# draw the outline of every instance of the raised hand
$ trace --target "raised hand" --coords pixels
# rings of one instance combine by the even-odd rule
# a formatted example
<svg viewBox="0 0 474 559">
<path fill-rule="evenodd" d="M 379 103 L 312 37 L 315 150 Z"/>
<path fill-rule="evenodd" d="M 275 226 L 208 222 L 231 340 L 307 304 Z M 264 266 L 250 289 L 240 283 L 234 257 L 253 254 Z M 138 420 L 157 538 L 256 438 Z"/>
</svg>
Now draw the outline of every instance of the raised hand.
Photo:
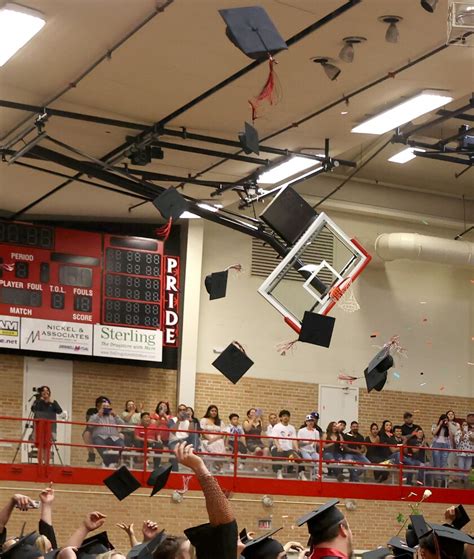
<svg viewBox="0 0 474 559">
<path fill-rule="evenodd" d="M 143 522 L 142 530 L 143 536 L 143 541 L 150 541 L 158 532 L 158 524 L 150 520 L 147 520 Z"/>
<path fill-rule="evenodd" d="M 40 500 L 43 505 L 50 504 L 54 501 L 55 496 L 53 486 L 52 488 L 53 483 L 51 482 L 49 486 L 41 491 L 39 495 Z"/>
<path fill-rule="evenodd" d="M 76 554 L 77 549 L 78 548 L 74 547 L 69 546 L 71 547 L 66 547 L 60 550 L 56 557 L 58 558 L 56 559 L 76 559 L 77 555 Z"/>
<path fill-rule="evenodd" d="M 185 443 L 181 443 L 176 446 L 175 450 L 175 454 L 178 462 L 191 469 L 196 473 L 203 470 L 207 470 L 207 469 L 201 457 L 194 454 L 194 450 L 192 445 Z"/>
<path fill-rule="evenodd" d="M 95 511 L 87 514 L 83 522 L 86 529 L 90 532 L 95 530 L 101 527 L 105 523 L 106 515 L 103 514 L 97 511 Z"/>
<path fill-rule="evenodd" d="M 22 511 L 26 511 L 30 508 L 33 508 L 29 505 L 32 505 L 34 501 L 29 497 L 21 494 L 14 494 L 12 498 L 16 507 L 20 510 Z"/>
<path fill-rule="evenodd" d="M 130 537 L 134 535 L 134 525 L 133 523 L 126 525 L 128 524 L 122 523 L 118 523 L 115 525 L 124 531 L 125 531 L 128 536 Z"/>
</svg>

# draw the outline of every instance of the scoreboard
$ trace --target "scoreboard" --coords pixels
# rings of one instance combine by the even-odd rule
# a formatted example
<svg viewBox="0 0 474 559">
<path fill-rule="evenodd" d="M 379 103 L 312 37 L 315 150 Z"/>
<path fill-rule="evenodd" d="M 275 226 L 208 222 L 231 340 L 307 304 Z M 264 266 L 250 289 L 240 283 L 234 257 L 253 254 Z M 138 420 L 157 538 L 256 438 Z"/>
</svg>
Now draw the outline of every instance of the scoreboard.
<svg viewBox="0 0 474 559">
<path fill-rule="evenodd" d="M 179 295 L 179 258 L 165 256 L 163 242 L 154 239 L 113 235 L 22 223 L 0 222 L 0 347 L 79 353 L 131 359 L 154 360 L 160 359 L 162 344 L 176 348 L 177 323 Z M 166 319 L 173 312 L 174 334 L 163 337 Z"/>
</svg>

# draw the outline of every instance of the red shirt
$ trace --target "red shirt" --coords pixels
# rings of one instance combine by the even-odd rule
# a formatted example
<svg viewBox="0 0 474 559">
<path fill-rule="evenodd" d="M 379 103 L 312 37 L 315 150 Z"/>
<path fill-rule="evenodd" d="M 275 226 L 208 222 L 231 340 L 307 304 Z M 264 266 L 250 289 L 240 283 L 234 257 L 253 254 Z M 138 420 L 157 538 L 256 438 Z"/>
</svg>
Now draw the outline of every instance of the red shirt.
<svg viewBox="0 0 474 559">
<path fill-rule="evenodd" d="M 150 425 L 147 429 L 147 439 L 150 440 L 154 440 L 154 441 L 158 440 L 159 434 L 158 427 L 154 424 L 150 424 Z M 137 426 L 137 427 L 135 431 L 136 435 L 142 439 L 146 438 L 145 437 L 145 427 L 142 425 Z"/>
<path fill-rule="evenodd" d="M 348 556 L 344 553 L 338 550 L 330 548 L 315 548 L 310 556 L 310 559 L 320 559 L 324 557 L 330 557 L 330 558 L 334 557 L 342 559 L 348 559 Z"/>
</svg>

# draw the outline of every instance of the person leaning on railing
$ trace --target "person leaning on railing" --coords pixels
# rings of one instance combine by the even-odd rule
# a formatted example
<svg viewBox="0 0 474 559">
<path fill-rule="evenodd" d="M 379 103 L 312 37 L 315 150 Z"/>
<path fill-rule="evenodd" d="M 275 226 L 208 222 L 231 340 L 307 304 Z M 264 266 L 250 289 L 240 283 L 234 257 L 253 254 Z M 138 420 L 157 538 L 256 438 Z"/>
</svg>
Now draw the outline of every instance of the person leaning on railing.
<svg viewBox="0 0 474 559">
<path fill-rule="evenodd" d="M 98 446 L 98 451 L 103 461 L 104 467 L 113 467 L 117 465 L 118 459 L 116 454 L 108 452 L 110 449 L 103 448 L 104 446 L 115 447 L 121 450 L 124 446 L 124 439 L 120 429 L 117 425 L 124 425 L 124 421 L 119 417 L 115 413 L 110 402 L 106 401 L 102 401 L 99 406 L 98 413 L 91 416 L 88 423 L 90 424 L 93 444 Z"/>
<path fill-rule="evenodd" d="M 461 471 L 461 483 L 466 486 L 468 482 L 468 477 L 471 470 L 474 447 L 474 426 L 469 427 L 467 421 L 463 421 L 462 424 L 457 431 L 455 435 L 455 442 L 456 448 L 459 452 L 457 453 L 458 459 L 458 466 Z"/>
</svg>

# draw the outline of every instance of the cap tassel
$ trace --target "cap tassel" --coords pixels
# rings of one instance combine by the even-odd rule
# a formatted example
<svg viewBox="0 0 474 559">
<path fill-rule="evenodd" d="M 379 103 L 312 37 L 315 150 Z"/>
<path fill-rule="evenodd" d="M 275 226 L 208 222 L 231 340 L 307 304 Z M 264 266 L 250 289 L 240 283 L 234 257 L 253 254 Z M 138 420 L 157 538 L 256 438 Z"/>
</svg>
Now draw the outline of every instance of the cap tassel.
<svg viewBox="0 0 474 559">
<path fill-rule="evenodd" d="M 249 100 L 249 104 L 251 105 L 252 113 L 252 121 L 255 121 L 259 117 L 258 110 L 262 102 L 267 101 L 271 106 L 277 103 L 276 94 L 276 73 L 273 66 L 277 63 L 273 57 L 269 53 L 269 73 L 265 83 L 259 94 L 255 97 Z"/>
<path fill-rule="evenodd" d="M 282 356 L 285 356 L 288 351 L 293 350 L 295 345 L 295 344 L 300 340 L 296 339 L 295 340 L 284 342 L 277 344 L 276 349 L 278 353 Z"/>
<path fill-rule="evenodd" d="M 155 235 L 165 241 L 167 240 L 171 232 L 172 225 L 173 219 L 170 217 L 167 223 L 164 225 L 155 229 Z"/>
</svg>

